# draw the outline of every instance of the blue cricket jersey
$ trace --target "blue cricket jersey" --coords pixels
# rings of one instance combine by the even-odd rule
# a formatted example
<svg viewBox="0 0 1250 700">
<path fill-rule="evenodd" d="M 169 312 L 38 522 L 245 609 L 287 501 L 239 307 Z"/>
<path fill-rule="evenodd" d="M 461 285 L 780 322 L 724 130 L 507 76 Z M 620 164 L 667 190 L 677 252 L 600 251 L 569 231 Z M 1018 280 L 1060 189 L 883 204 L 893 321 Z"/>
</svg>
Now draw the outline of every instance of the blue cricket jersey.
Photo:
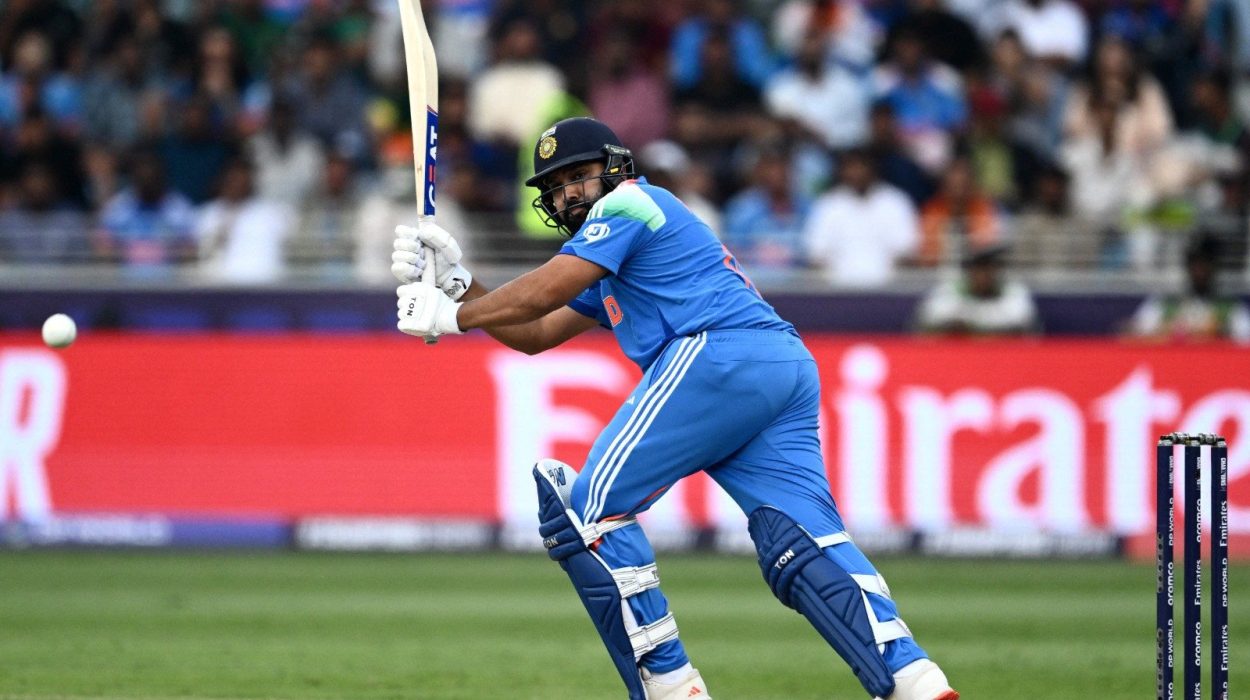
<svg viewBox="0 0 1250 700">
<path fill-rule="evenodd" d="M 599 200 L 591 209 L 586 221 L 559 253 L 577 256 L 606 268 L 610 274 L 575 298 L 568 306 L 612 330 L 626 355 L 645 371 L 672 339 L 708 330 L 759 329 L 795 332 L 792 325 L 780 318 L 743 273 L 734 257 L 719 241 L 709 227 L 667 190 L 647 184 L 643 178 L 623 183 Z"/>
</svg>

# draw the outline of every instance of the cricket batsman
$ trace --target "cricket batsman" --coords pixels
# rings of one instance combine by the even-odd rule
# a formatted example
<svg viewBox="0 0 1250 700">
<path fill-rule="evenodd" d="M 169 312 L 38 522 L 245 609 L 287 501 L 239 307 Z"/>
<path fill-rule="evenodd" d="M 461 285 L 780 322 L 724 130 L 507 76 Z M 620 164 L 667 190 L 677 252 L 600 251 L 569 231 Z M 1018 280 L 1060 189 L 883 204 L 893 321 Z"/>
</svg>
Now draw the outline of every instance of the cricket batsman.
<svg viewBox="0 0 1250 700">
<path fill-rule="evenodd" d="M 644 370 L 639 385 L 595 441 L 580 473 L 555 460 L 542 460 L 533 468 L 539 503 L 539 533 L 550 556 L 568 574 L 633 700 L 708 698 L 707 686 L 687 655 L 660 584 L 654 552 L 636 518 L 683 477 L 705 470 L 745 511 L 765 581 L 781 602 L 804 616 L 853 671 L 870 696 L 890 700 L 957 700 L 958 696 L 906 627 L 883 579 L 847 534 L 830 492 L 817 433 L 820 388 L 816 363 L 791 324 L 777 316 L 714 233 L 672 194 L 635 175 L 632 155 L 605 124 L 587 117 L 560 121 L 542 134 L 534 149 L 534 174 L 525 183 L 539 190 L 534 205 L 548 223 L 570 238 L 555 257 L 538 268 L 490 292 L 460 264 L 461 248 L 448 232 L 431 223 L 397 229 L 392 269 L 404 284 L 398 288 L 398 329 L 413 336 L 456 334 L 479 328 L 509 347 L 532 355 L 554 347 L 598 325 L 612 330 L 624 353 Z M 437 287 L 419 284 L 426 248 L 434 249 Z"/>
</svg>

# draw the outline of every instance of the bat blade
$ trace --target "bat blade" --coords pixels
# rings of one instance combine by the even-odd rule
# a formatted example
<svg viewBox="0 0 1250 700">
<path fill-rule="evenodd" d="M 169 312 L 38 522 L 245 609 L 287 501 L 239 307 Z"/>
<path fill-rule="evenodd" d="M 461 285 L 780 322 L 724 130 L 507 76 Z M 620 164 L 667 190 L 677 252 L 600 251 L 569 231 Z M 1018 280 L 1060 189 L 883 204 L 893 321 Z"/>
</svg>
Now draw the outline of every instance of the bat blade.
<svg viewBox="0 0 1250 700">
<path fill-rule="evenodd" d="M 437 65 L 433 45 L 427 29 L 419 0 L 399 0 L 409 91 L 410 112 L 412 121 L 417 210 L 420 217 L 433 217 L 435 213 L 436 170 L 438 127 L 438 86 Z"/>
<path fill-rule="evenodd" d="M 438 75 L 434 48 L 427 29 L 419 0 L 399 0 L 409 91 L 409 102 L 413 135 L 415 187 L 418 221 L 434 219 L 436 208 L 436 173 L 438 126 Z M 426 248 L 425 269 L 421 282 L 432 286 L 436 285 L 434 252 Z M 437 343 L 437 336 L 426 336 L 426 344 Z"/>
</svg>

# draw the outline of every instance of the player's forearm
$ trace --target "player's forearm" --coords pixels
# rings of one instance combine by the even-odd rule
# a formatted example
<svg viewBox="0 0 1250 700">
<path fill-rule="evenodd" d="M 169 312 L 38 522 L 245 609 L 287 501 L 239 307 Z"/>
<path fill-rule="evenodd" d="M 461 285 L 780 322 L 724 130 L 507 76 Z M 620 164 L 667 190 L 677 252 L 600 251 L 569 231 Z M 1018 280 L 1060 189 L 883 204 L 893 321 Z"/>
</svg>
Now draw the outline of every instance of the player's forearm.
<svg viewBox="0 0 1250 700">
<path fill-rule="evenodd" d="M 538 320 L 534 322 L 501 326 L 483 327 L 482 330 L 499 342 L 512 349 L 529 354 L 540 352 L 548 347 L 543 343 L 541 324 Z M 482 298 L 492 291 L 475 279 L 460 300 L 466 302 Z"/>
<path fill-rule="evenodd" d="M 554 347 L 593 327 L 596 320 L 565 306 L 608 273 L 604 267 L 572 255 L 560 254 L 540 267 L 492 291 L 475 281 L 466 292 L 457 311 L 456 326 L 461 332 L 478 327 L 506 345 L 520 351 L 532 354 Z"/>
<path fill-rule="evenodd" d="M 469 299 L 461 306 L 456 320 L 462 330 L 481 328 L 494 336 L 496 330 L 510 336 L 514 332 L 504 329 L 534 322 L 571 301 L 559 289 L 547 283 L 544 277 L 531 271 L 493 291 L 486 291 L 485 287 L 474 283 L 465 297 Z"/>
</svg>

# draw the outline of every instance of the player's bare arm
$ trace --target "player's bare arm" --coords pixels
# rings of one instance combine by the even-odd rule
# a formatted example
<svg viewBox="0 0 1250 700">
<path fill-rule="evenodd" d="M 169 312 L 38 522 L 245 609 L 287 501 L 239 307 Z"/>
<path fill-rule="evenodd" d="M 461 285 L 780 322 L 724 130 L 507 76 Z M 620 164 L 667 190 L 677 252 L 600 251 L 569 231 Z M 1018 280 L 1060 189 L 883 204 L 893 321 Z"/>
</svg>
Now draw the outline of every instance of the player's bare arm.
<svg viewBox="0 0 1250 700">
<path fill-rule="evenodd" d="M 598 265 L 571 255 L 558 255 L 542 266 L 477 299 L 466 302 L 460 307 L 457 319 L 460 329 L 489 328 L 534 322 L 565 306 L 587 288 L 604 277 L 608 271 Z"/>
<path fill-rule="evenodd" d="M 503 344 L 515 350 L 533 355 L 558 346 L 597 325 L 596 321 L 564 305 L 531 322 L 503 326 L 483 327 L 484 331 Z M 478 282 L 474 282 L 462 298 L 467 301 L 479 299 L 487 295 L 491 291 Z"/>
</svg>

